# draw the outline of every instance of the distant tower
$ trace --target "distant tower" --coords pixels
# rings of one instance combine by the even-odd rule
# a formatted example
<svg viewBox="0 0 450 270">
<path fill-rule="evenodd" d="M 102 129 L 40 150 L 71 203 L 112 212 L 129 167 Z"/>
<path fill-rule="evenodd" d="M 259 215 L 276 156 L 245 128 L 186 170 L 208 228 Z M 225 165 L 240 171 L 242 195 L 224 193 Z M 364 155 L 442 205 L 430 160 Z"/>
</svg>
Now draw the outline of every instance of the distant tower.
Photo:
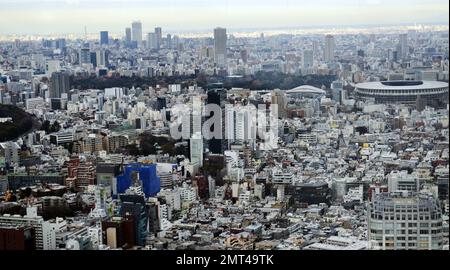
<svg viewBox="0 0 450 270">
<path fill-rule="evenodd" d="M 155 31 L 156 39 L 156 48 L 159 49 L 161 48 L 162 42 L 162 28 L 160 27 L 156 27 L 154 33 Z"/>
<path fill-rule="evenodd" d="M 325 37 L 324 56 L 324 61 L 327 62 L 333 61 L 335 56 L 335 40 L 333 36 L 332 35 L 328 35 Z"/>
<path fill-rule="evenodd" d="M 128 43 L 130 43 L 132 40 L 131 27 L 130 29 L 129 27 L 125 29 L 125 41 Z"/>
<path fill-rule="evenodd" d="M 108 31 L 101 31 L 100 34 L 100 45 L 108 45 L 109 41 L 109 38 Z"/>
<path fill-rule="evenodd" d="M 138 46 L 141 45 L 142 41 L 142 23 L 138 21 L 134 21 L 136 22 L 132 22 L 132 41 L 137 42 Z"/>
<path fill-rule="evenodd" d="M 223 87 L 208 90 L 207 95 L 207 104 L 215 104 L 221 107 L 222 111 L 222 115 L 220 116 L 221 122 L 218 127 L 214 125 L 214 130 L 221 129 L 222 135 L 225 128 L 225 113 L 226 91 Z M 209 144 L 208 146 L 211 153 L 218 154 L 223 154 L 226 149 L 228 145 L 228 141 L 225 139 L 220 139 L 214 138 L 209 140 Z M 209 119 L 213 116 L 210 115 L 205 118 Z"/>
<path fill-rule="evenodd" d="M 70 89 L 69 74 L 65 72 L 53 72 L 51 76 L 51 80 L 50 97 L 53 98 L 61 98 L 61 94 L 64 93 L 68 93 Z"/>
<path fill-rule="evenodd" d="M 167 49 L 171 49 L 172 47 L 172 38 L 171 34 L 167 34 L 166 39 L 166 47 Z"/>
<path fill-rule="evenodd" d="M 311 50 L 304 50 L 303 53 L 303 67 L 304 69 L 308 69 L 313 67 L 314 56 L 314 52 Z"/>
<path fill-rule="evenodd" d="M 104 67 L 108 65 L 108 55 L 107 51 L 103 50 L 100 50 L 96 51 L 96 62 L 97 66 L 102 67 Z"/>
<path fill-rule="evenodd" d="M 91 63 L 90 56 L 90 49 L 88 48 L 81 48 L 79 54 L 79 63 L 80 65 L 85 64 L 89 64 Z"/>
<path fill-rule="evenodd" d="M 215 60 L 216 64 L 220 67 L 224 67 L 226 66 L 227 46 L 227 36 L 226 29 L 224 28 L 215 28 L 214 31 L 214 40 L 215 56 Z"/>
<path fill-rule="evenodd" d="M 148 33 L 147 38 L 147 48 L 150 49 L 157 49 L 157 38 L 156 33 Z"/>
<path fill-rule="evenodd" d="M 406 34 L 400 34 L 399 39 L 399 50 L 400 58 L 403 59 L 407 58 L 408 57 L 409 49 L 407 41 L 408 37 L 409 36 L 405 33 Z"/>
</svg>

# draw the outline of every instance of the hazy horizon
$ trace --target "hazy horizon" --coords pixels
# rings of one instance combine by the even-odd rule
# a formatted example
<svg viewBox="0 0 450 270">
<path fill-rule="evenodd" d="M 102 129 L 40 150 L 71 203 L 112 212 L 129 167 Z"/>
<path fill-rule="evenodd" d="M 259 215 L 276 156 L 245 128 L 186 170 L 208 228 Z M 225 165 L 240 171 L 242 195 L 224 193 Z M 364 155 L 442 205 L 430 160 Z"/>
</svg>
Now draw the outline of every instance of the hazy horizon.
<svg viewBox="0 0 450 270">
<path fill-rule="evenodd" d="M 2 27 L 0 34 L 35 35 L 83 33 L 86 25 L 90 34 L 106 29 L 112 33 L 123 33 L 125 28 L 130 26 L 132 21 L 142 21 L 144 34 L 153 30 L 156 25 L 168 30 L 187 31 L 202 31 L 213 28 L 219 25 L 230 29 L 299 28 L 334 26 L 338 27 L 391 25 L 420 24 L 449 24 L 449 2 L 445 0 L 398 0 L 394 1 L 382 0 L 343 0 L 339 1 L 323 0 L 308 1 L 300 0 L 245 0 L 139 0 L 43 0 L 39 1 L 25 0 L 0 0 L 0 23 Z"/>
</svg>

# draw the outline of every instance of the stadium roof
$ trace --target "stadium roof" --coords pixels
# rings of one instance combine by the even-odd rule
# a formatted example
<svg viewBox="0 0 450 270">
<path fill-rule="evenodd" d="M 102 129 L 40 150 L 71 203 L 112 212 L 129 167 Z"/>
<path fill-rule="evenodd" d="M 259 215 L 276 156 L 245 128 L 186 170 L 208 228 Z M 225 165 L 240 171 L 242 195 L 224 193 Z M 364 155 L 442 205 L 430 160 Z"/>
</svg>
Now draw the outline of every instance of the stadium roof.
<svg viewBox="0 0 450 270">
<path fill-rule="evenodd" d="M 288 94 L 312 94 L 325 95 L 326 93 L 325 91 L 319 88 L 313 86 L 307 85 L 303 85 L 287 91 L 285 92 Z"/>
<path fill-rule="evenodd" d="M 443 88 L 448 87 L 448 83 L 444 82 L 436 81 L 389 81 L 383 82 L 377 81 L 379 82 L 370 82 L 360 83 L 356 85 L 356 89 L 361 89 L 384 90 L 409 90 L 428 89 Z"/>
</svg>

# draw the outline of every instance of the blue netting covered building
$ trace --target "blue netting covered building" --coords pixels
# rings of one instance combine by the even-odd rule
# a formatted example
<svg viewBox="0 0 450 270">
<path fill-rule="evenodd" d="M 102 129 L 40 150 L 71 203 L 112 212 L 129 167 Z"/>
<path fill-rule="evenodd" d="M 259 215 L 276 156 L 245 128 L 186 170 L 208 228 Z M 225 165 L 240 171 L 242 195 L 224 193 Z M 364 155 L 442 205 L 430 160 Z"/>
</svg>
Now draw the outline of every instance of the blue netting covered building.
<svg viewBox="0 0 450 270">
<path fill-rule="evenodd" d="M 144 193 L 147 198 L 150 197 L 155 196 L 159 193 L 160 189 L 160 179 L 157 173 L 156 168 L 156 164 L 150 164 L 134 163 L 125 166 L 123 174 L 117 177 L 117 189 L 118 193 L 124 193 L 129 187 L 133 185 L 133 173 L 138 173 L 139 179 L 142 183 L 142 188 Z"/>
</svg>

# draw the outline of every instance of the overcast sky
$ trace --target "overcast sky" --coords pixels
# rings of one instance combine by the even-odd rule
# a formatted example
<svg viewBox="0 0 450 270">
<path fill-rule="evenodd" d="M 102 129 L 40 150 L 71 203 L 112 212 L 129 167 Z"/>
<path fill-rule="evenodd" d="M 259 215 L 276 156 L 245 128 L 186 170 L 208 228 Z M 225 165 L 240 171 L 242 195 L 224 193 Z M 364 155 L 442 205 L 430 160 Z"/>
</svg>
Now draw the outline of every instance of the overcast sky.
<svg viewBox="0 0 450 270">
<path fill-rule="evenodd" d="M 34 34 L 83 33 L 85 25 L 90 33 L 105 30 L 120 33 L 135 20 L 142 20 L 144 33 L 148 32 L 156 26 L 161 26 L 165 29 L 176 30 L 188 30 L 211 29 L 217 26 L 232 28 L 266 28 L 334 25 L 338 26 L 349 25 L 427 23 L 447 23 L 449 19 L 449 0 L 127 0 L 0 0 L 0 33 Z"/>
</svg>

